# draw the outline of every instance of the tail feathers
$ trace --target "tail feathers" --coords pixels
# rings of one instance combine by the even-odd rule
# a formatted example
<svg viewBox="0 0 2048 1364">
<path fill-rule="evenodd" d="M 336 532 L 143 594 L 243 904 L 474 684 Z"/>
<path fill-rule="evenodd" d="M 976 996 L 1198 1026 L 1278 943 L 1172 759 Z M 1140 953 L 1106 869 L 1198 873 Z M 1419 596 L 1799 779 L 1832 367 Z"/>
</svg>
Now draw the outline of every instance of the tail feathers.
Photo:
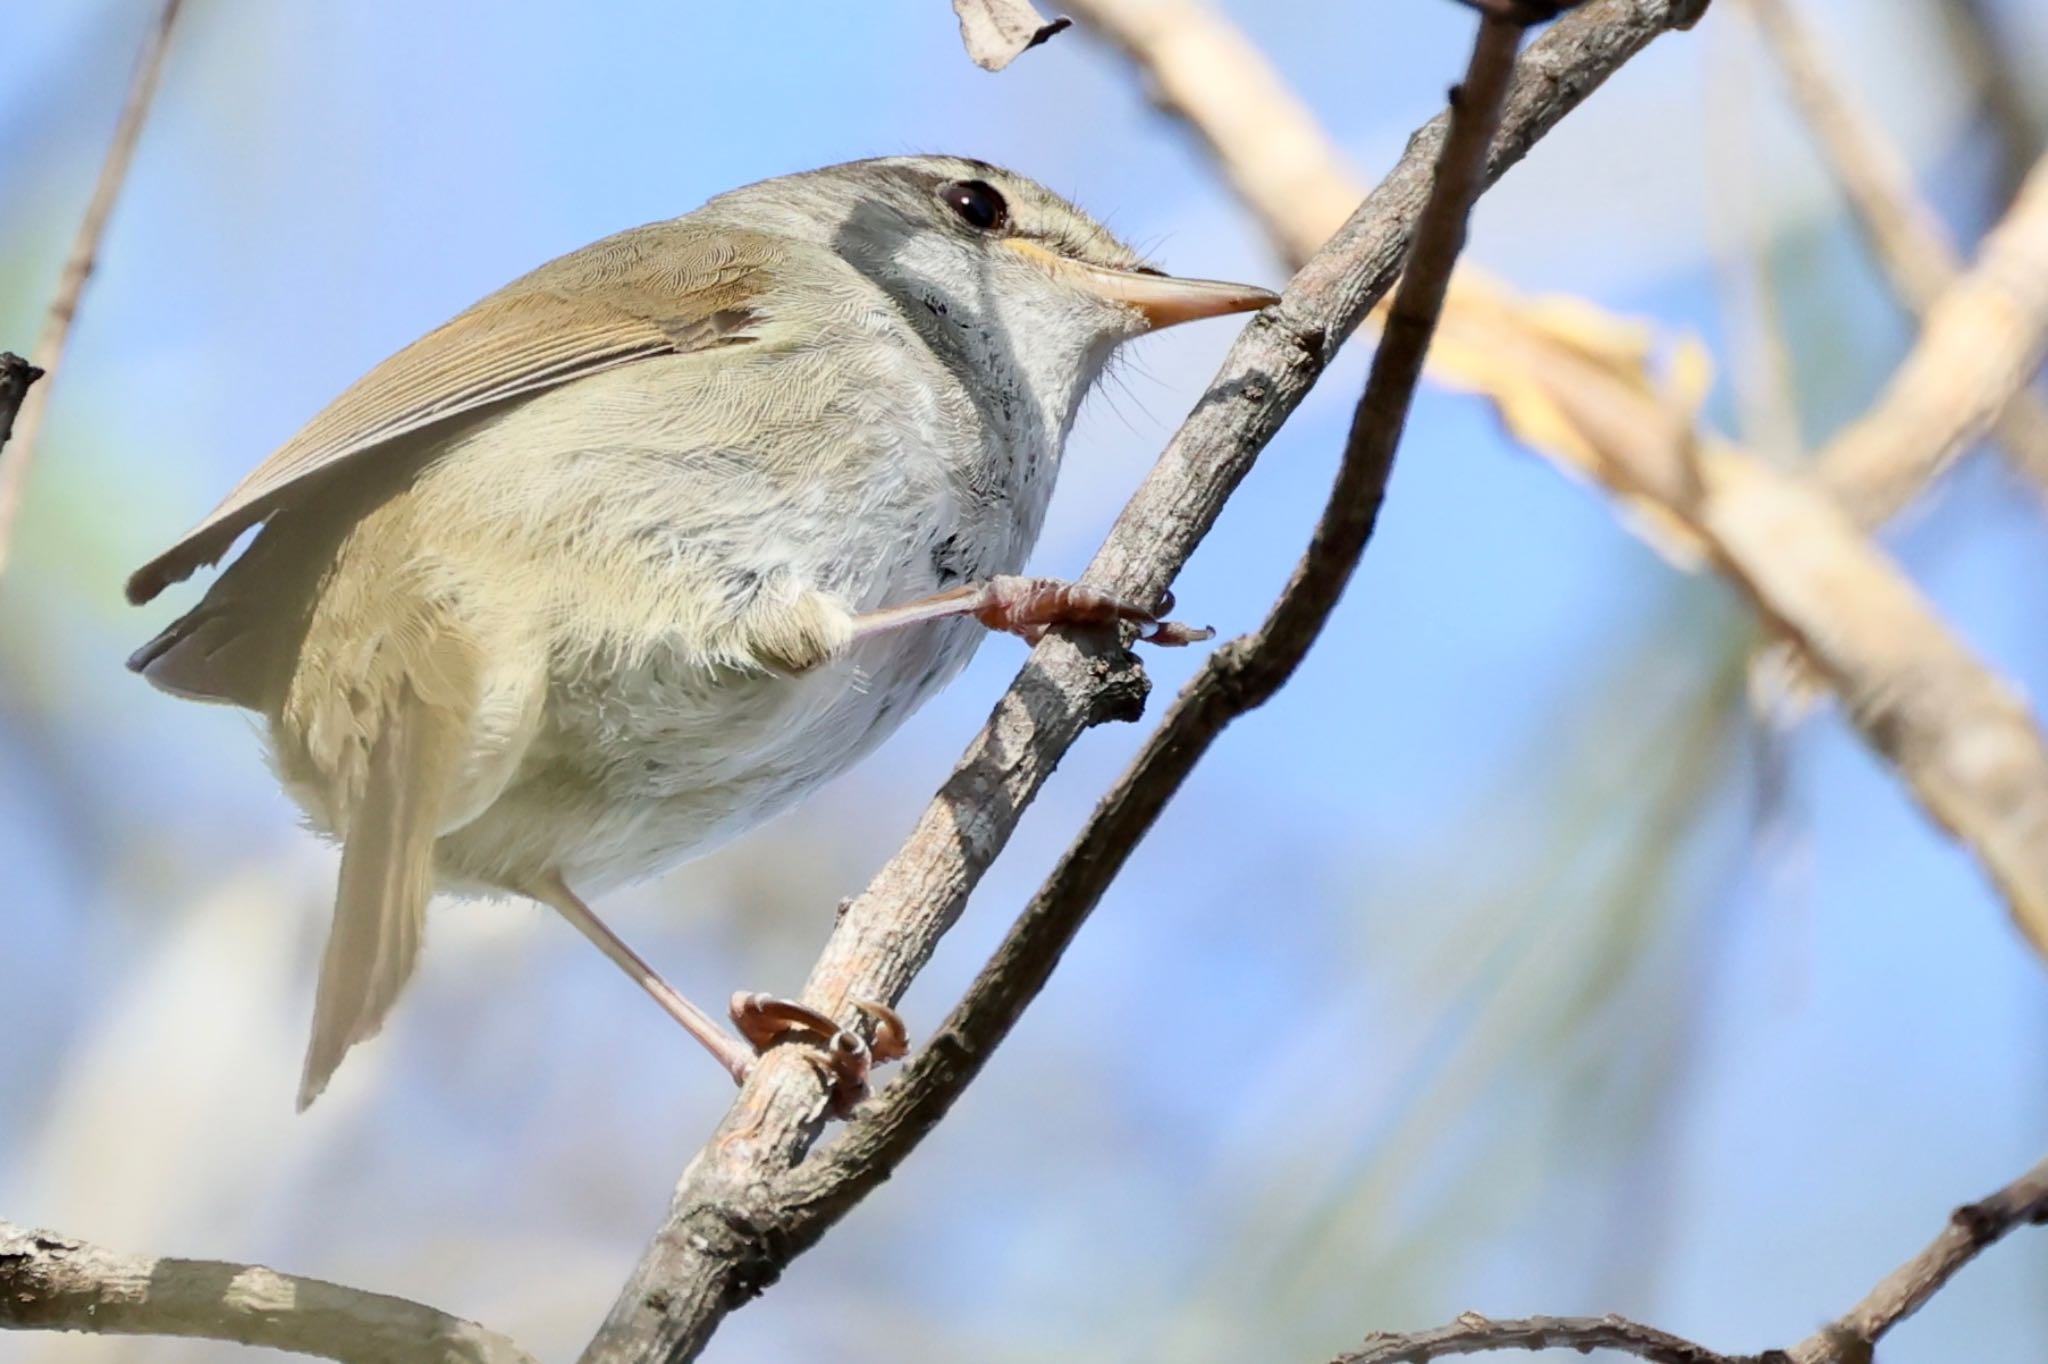
<svg viewBox="0 0 2048 1364">
<path fill-rule="evenodd" d="M 236 608 L 236 603 L 215 603 L 210 598 L 174 622 L 130 656 L 126 665 L 162 690 L 189 699 L 226 702 L 258 710 L 263 709 L 274 649 L 265 632 L 250 627 L 251 614 Z"/>
<path fill-rule="evenodd" d="M 312 1032 L 297 1101 L 301 1113 L 321 1094 L 349 1048 L 376 1034 L 416 965 L 433 884 L 433 856 L 444 798 L 460 755 L 460 716 L 421 702 L 408 684 L 400 683 L 398 704 L 391 709 L 370 751 L 361 800 L 347 823 L 334 916 L 317 986 Z"/>
</svg>

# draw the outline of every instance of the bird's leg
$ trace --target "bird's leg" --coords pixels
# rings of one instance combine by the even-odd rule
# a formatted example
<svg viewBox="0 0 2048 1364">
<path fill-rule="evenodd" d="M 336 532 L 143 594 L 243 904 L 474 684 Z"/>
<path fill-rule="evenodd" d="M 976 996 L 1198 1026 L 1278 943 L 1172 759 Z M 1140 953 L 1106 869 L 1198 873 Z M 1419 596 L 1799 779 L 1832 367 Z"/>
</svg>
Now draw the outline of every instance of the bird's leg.
<svg viewBox="0 0 2048 1364">
<path fill-rule="evenodd" d="M 730 1012 L 745 1040 L 732 1034 L 668 983 L 652 966 L 603 922 L 557 875 L 547 876 L 529 892 L 533 897 L 557 910 L 637 983 L 726 1069 L 737 1084 L 746 1081 L 761 1051 L 792 1034 L 807 1037 L 823 1046 L 822 1054 L 813 1052 L 832 1094 L 834 1111 L 844 1118 L 865 1094 L 872 1065 L 898 1058 L 907 1053 L 907 1033 L 899 1016 L 885 1006 L 857 1000 L 853 1004 L 877 1021 L 877 1038 L 873 1048 L 820 1012 L 794 1002 L 759 994 L 734 995 Z"/>
<path fill-rule="evenodd" d="M 853 639 L 858 640 L 920 622 L 965 615 L 973 617 L 991 629 L 1014 634 L 1034 643 L 1047 629 L 1059 626 L 1101 627 L 1128 621 L 1141 625 L 1140 638 L 1160 645 L 1184 645 L 1212 637 L 1212 630 L 1159 619 L 1161 615 L 1099 589 L 1058 579 L 1000 575 L 981 583 L 964 585 L 913 602 L 863 613 L 853 619 Z M 1170 610 L 1173 603 L 1169 594 L 1160 611 Z"/>
</svg>

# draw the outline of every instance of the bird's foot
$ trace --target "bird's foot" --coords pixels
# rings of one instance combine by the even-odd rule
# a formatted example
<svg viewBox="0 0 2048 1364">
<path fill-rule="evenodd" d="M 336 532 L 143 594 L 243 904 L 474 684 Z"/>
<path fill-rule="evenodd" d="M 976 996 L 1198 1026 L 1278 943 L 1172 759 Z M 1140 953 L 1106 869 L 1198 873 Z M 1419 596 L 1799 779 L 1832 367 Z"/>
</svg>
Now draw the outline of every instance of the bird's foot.
<svg viewBox="0 0 2048 1364">
<path fill-rule="evenodd" d="M 1140 639 L 1159 645 L 1181 646 L 1212 638 L 1214 630 L 1161 619 L 1161 614 L 1173 608 L 1172 594 L 1167 594 L 1157 613 L 1089 585 L 1048 578 L 998 575 L 982 585 L 971 613 L 985 626 L 1036 642 L 1050 628 L 1061 626 L 1102 627 L 1129 621 L 1140 625 Z"/>
<path fill-rule="evenodd" d="M 815 1042 L 818 1048 L 807 1053 L 826 1080 L 833 1114 L 847 1120 L 869 1091 L 869 1079 L 874 1066 L 903 1058 L 909 1051 L 907 1028 L 896 1010 L 874 1001 L 853 1000 L 852 1005 L 875 1022 L 875 1038 L 872 1045 L 821 1012 L 798 1002 L 760 993 L 739 992 L 732 997 L 729 1012 L 739 1032 L 759 1053 L 794 1035 Z"/>
</svg>

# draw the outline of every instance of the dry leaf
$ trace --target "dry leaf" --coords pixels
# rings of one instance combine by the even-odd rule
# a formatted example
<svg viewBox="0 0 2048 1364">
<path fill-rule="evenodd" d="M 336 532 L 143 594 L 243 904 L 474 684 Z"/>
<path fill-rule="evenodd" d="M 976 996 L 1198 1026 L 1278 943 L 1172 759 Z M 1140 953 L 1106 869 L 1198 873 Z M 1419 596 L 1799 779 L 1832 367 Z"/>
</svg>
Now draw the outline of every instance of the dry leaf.
<svg viewBox="0 0 2048 1364">
<path fill-rule="evenodd" d="M 1063 16 L 1046 22 L 1028 0 L 954 0 L 953 7 L 959 20 L 963 44 L 974 63 L 989 71 L 1000 71 L 1023 52 L 1041 43 L 1070 26 L 1071 20 Z"/>
</svg>

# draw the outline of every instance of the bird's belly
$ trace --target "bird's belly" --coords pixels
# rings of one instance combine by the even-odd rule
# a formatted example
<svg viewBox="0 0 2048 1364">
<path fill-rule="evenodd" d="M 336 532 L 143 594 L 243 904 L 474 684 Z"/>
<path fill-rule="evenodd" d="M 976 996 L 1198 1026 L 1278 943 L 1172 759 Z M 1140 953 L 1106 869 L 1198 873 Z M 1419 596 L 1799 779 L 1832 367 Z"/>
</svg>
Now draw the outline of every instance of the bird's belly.
<svg viewBox="0 0 2048 1364">
<path fill-rule="evenodd" d="M 856 613 L 907 603 L 965 582 L 1019 570 L 1036 536 L 1052 480 L 1049 467 L 1022 479 L 1019 462 L 1057 449 L 1056 434 L 1034 427 L 964 449 L 935 406 L 930 384 L 882 377 L 864 388 L 827 387 L 828 409 L 807 414 L 804 438 L 770 453 L 730 456 L 711 437 L 676 433 L 679 449 L 596 442 L 587 428 L 552 416 L 546 395 L 519 409 L 519 431 L 489 433 L 493 458 L 450 462 L 429 478 L 451 517 L 502 507 L 508 542 L 530 518 L 549 526 L 550 559 L 524 573 L 544 607 L 549 679 L 539 724 L 507 786 L 474 820 L 442 837 L 437 861 L 449 886 L 516 888 L 554 871 L 585 895 L 651 875 L 737 835 L 785 809 L 871 751 L 968 661 L 986 631 L 970 618 L 927 622 L 864 640 L 802 673 L 736 665 L 765 656 L 744 647 L 720 655 L 721 630 L 744 643 L 751 602 L 785 606 L 802 590 L 822 594 Z M 581 382 L 643 427 L 647 403 L 673 417 L 673 396 L 651 395 L 636 366 Z M 560 468 L 574 466 L 583 500 L 564 506 Z M 807 393 L 800 368 L 784 384 L 796 399 Z M 559 547 L 592 547 L 585 562 Z"/>
<path fill-rule="evenodd" d="M 865 756 L 966 664 L 986 631 L 971 619 L 928 623 L 860 642 L 843 656 L 798 676 L 710 667 L 681 650 L 657 650 L 608 671 L 584 671 L 574 687 L 554 689 L 543 729 L 511 785 L 477 820 L 443 839 L 442 861 L 452 883 L 502 887 L 552 868 L 587 896 L 642 879 L 708 851 L 782 812 Z"/>
</svg>

